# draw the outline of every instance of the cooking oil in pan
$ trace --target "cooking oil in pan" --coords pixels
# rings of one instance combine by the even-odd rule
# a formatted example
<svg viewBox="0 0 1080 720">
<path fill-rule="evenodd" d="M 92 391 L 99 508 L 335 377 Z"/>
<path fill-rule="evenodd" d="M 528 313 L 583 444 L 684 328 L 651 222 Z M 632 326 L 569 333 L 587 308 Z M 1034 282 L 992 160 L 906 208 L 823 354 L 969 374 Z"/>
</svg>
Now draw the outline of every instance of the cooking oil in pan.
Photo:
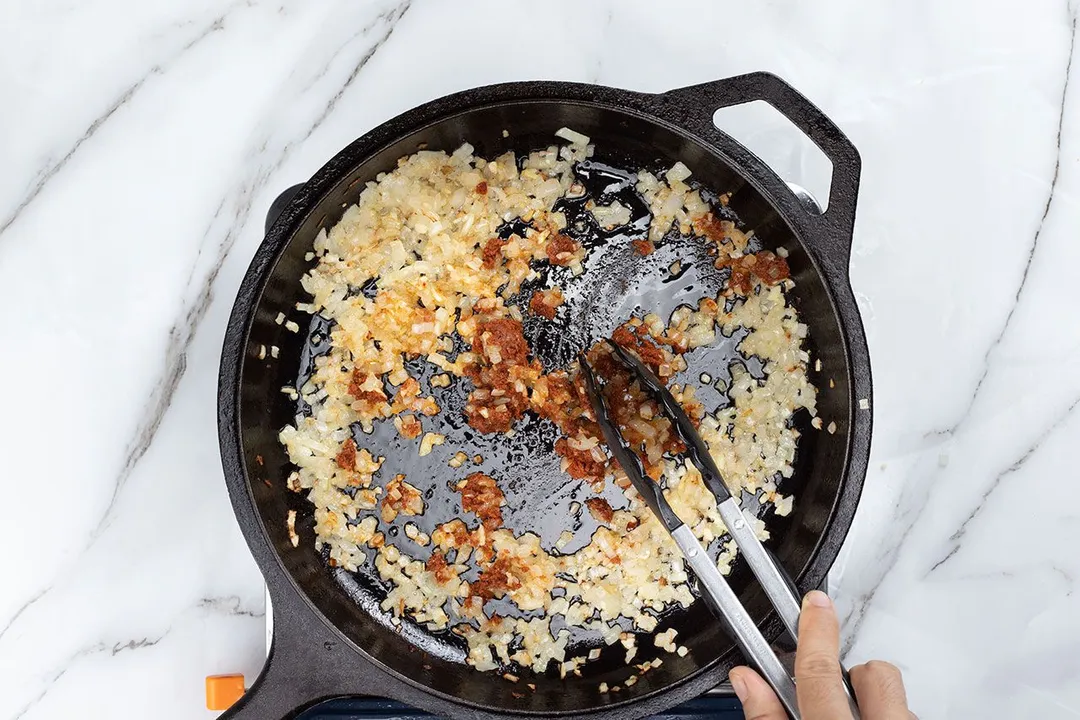
<svg viewBox="0 0 1080 720">
<path fill-rule="evenodd" d="M 534 291 L 558 285 L 566 299 L 552 322 L 525 312 L 524 334 L 547 372 L 568 366 L 582 350 L 605 338 L 630 317 L 654 313 L 666 320 L 678 306 L 695 306 L 703 297 L 716 297 L 723 287 L 726 271 L 718 270 L 705 242 L 670 231 L 648 256 L 635 253 L 630 241 L 647 236 L 651 216 L 647 206 L 634 189 L 636 173 L 591 159 L 574 168 L 585 193 L 560 200 L 555 207 L 567 216 L 567 234 L 589 249 L 584 272 L 575 277 L 568 267 L 546 266 L 507 302 L 525 307 Z M 455 484 L 472 472 L 484 472 L 497 480 L 505 496 L 504 524 L 518 534 L 535 533 L 549 554 L 573 553 L 589 543 L 599 524 L 584 508 L 584 500 L 595 495 L 590 486 L 563 473 L 553 447 L 559 433 L 553 424 L 529 411 L 509 435 L 483 435 L 466 424 L 463 409 L 472 386 L 469 380 L 459 377 L 447 388 L 430 385 L 437 368 L 421 359 L 407 362 L 408 373 L 420 382 L 423 394 L 434 396 L 443 411 L 425 421 L 425 431 L 443 434 L 446 441 L 421 458 L 418 453 L 418 440 L 403 439 L 390 421 L 377 422 L 370 436 L 354 427 L 357 444 L 387 458 L 376 478 L 384 482 L 400 472 L 425 495 L 425 513 L 417 517 L 399 515 L 386 531 L 396 544 L 404 542 L 405 524 L 412 523 L 429 536 L 438 525 L 460 517 L 473 526 L 479 521 L 462 510 Z M 740 355 L 737 348 L 744 331 L 687 353 L 688 369 L 675 378 L 675 383 L 696 385 L 696 397 L 712 412 L 730 402 L 725 393 L 732 362 L 743 363 L 756 378 L 764 375 L 759 359 Z M 379 609 L 378 601 L 387 591 L 372 564 L 372 552 L 368 564 L 355 573 L 334 569 L 337 580 L 364 609 L 387 624 L 391 618 Z M 401 630 L 430 652 L 463 663 L 465 642 L 448 631 L 434 634 L 405 621 Z M 329 351 L 329 322 L 316 315 L 309 326 L 307 343 L 302 353 L 297 388 L 312 374 L 314 358 Z M 632 211 L 629 224 L 609 229 L 600 226 L 590 209 L 591 204 L 609 205 L 616 200 Z M 604 647 L 598 634 L 575 627 L 571 629 L 570 648 Z M 491 601 L 490 610 L 507 617 L 533 617 L 507 601 Z M 623 492 L 609 482 L 601 494 L 616 510 L 627 506 Z M 527 223 L 512 220 L 500 230 L 503 237 L 526 231 Z M 409 543 L 409 553 L 424 561 L 430 548 Z M 450 459 L 461 450 L 469 457 L 459 468 L 450 467 Z M 574 539 L 559 549 L 555 544 L 567 529 Z M 375 282 L 356 290 L 371 297 L 378 289 Z M 479 570 L 471 564 L 463 579 L 475 580 Z M 466 347 L 457 336 L 451 358 Z M 310 412 L 300 400 L 297 412 Z M 701 383 L 701 373 L 708 373 L 709 383 Z M 563 626 L 554 618 L 553 630 Z"/>
</svg>

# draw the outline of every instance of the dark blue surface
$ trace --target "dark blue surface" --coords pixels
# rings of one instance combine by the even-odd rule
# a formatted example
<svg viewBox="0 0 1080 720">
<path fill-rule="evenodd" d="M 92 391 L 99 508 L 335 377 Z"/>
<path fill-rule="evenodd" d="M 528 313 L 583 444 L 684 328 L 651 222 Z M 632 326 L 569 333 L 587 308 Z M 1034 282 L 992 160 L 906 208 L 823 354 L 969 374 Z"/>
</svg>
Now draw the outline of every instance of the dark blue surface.
<svg viewBox="0 0 1080 720">
<path fill-rule="evenodd" d="M 298 720 L 387 720 L 432 718 L 436 717 L 416 709 L 393 701 L 369 698 L 343 698 L 325 702 L 303 713 Z M 743 720 L 744 716 L 737 699 L 729 697 L 702 697 L 690 701 L 659 715 L 653 716 L 653 720 L 684 720 L 694 718 L 708 718 L 712 720 Z"/>
</svg>

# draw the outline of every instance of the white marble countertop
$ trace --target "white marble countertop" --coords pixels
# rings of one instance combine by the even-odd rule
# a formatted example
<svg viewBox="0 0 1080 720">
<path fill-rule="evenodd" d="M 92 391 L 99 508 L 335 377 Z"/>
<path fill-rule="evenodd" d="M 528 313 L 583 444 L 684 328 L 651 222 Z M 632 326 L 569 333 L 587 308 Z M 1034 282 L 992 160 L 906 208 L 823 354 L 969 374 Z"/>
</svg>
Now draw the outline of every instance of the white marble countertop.
<svg viewBox="0 0 1080 720">
<path fill-rule="evenodd" d="M 6 508 L 0 589 L 0 718 L 210 718 L 203 708 L 203 676 L 226 671 L 257 675 L 264 652 L 263 586 L 233 517 L 222 479 L 215 426 L 215 395 L 221 338 L 236 288 L 262 233 L 263 214 L 277 192 L 307 177 L 346 143 L 395 114 L 441 94 L 492 82 L 543 77 L 659 91 L 763 68 L 781 75 L 815 101 L 848 133 L 862 154 L 864 169 L 851 271 L 869 336 L 876 390 L 873 457 L 857 519 L 833 575 L 849 663 L 888 658 L 905 671 L 913 707 L 922 718 L 1060 718 L 1080 716 L 1080 511 L 1075 445 L 1080 439 L 1080 327 L 1073 307 L 1080 271 L 1080 84 L 1069 84 L 1077 26 L 1077 2 L 941 1 L 923 6 L 832 0 L 815 3 L 640 3 L 326 2 L 201 0 L 166 3 L 11 0 L 0 17 L 0 365 L 9 392 L 0 426 Z M 788 180 L 813 181 L 809 157 L 787 135 L 733 116 L 728 127 L 760 148 Z"/>
</svg>

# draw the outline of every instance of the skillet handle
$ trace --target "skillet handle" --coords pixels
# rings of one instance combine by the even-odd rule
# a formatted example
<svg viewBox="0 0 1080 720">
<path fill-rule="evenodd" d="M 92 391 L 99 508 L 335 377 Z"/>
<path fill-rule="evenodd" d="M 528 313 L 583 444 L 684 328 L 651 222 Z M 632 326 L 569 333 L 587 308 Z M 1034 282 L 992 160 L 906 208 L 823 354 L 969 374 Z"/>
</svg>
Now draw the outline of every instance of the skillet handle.
<svg viewBox="0 0 1080 720">
<path fill-rule="evenodd" d="M 825 213 L 815 213 L 804 205 L 792 204 L 801 211 L 803 221 L 829 231 L 826 236 L 829 247 L 818 248 L 846 270 L 850 251 L 861 171 L 861 159 L 855 147 L 839 128 L 817 107 L 785 81 L 770 73 L 757 72 L 670 91 L 659 96 L 666 111 L 665 116 L 705 139 L 722 138 L 721 148 L 745 166 L 766 167 L 762 160 L 714 126 L 712 117 L 716 110 L 759 100 L 765 101 L 783 115 L 816 144 L 833 165 L 828 205 Z"/>
<path fill-rule="evenodd" d="M 233 706 L 219 716 L 219 720 L 293 720 L 315 705 L 336 697 L 359 695 L 387 695 L 388 682 L 380 669 L 369 663 L 357 663 L 355 653 L 320 620 L 291 589 L 275 592 L 271 582 L 273 617 L 273 637 L 267 658 L 260 674 L 253 684 Z"/>
<path fill-rule="evenodd" d="M 292 720 L 297 717 L 305 710 L 327 698 L 312 697 L 307 693 L 297 691 L 296 684 L 297 678 L 286 675 L 281 663 L 275 664 L 274 649 L 273 646 L 262 671 L 255 682 L 234 705 L 219 716 L 219 720 Z"/>
</svg>

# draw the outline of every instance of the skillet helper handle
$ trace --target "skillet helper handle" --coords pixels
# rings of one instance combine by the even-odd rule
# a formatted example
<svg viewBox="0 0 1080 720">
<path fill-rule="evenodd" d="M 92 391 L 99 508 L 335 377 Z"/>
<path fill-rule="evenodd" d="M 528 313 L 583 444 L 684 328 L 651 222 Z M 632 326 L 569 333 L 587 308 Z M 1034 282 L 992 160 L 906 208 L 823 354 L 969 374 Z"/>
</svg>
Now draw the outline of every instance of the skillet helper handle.
<svg viewBox="0 0 1080 720">
<path fill-rule="evenodd" d="M 774 607 L 780 616 L 786 629 L 794 640 L 798 641 L 798 626 L 801 606 L 794 581 L 757 537 L 753 527 L 747 520 L 734 497 L 730 497 L 717 505 L 719 515 L 731 534 L 743 556 Z M 861 716 L 847 669 L 841 665 L 842 679 L 850 710 L 854 720 L 860 720 Z"/>
<path fill-rule="evenodd" d="M 832 170 L 828 206 L 824 213 L 818 214 L 800 205 L 807 222 L 828 225 L 838 236 L 827 251 L 846 267 L 850 249 L 861 171 L 861 159 L 857 150 L 844 133 L 822 111 L 788 83 L 771 73 L 755 72 L 675 90 L 663 94 L 661 98 L 674 104 L 680 116 L 677 122 L 707 138 L 723 133 L 713 124 L 712 116 L 716 110 L 760 100 L 768 103 L 815 143 L 832 164 Z M 753 154 L 741 147 L 749 157 Z"/>
<path fill-rule="evenodd" d="M 682 525 L 671 533 L 673 537 L 700 583 L 703 596 L 712 608 L 727 624 L 727 628 L 747 658 L 754 663 L 776 693 L 791 718 L 801 720 L 794 681 L 720 572 L 709 555 L 688 526 Z"/>
</svg>

